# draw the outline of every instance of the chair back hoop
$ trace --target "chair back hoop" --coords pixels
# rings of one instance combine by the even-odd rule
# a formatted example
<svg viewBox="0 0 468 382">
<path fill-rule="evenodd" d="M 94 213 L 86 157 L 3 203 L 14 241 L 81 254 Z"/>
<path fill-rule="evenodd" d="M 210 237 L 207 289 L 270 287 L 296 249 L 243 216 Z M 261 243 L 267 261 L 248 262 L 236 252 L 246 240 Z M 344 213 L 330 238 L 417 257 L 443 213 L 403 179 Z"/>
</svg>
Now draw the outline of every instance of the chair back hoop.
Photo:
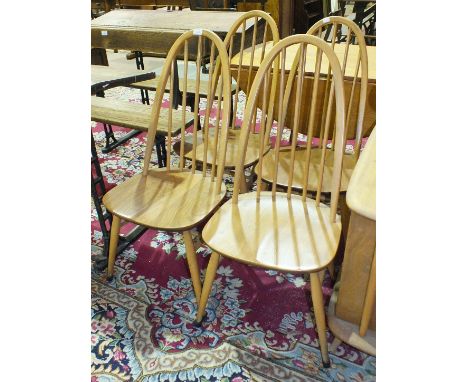
<svg viewBox="0 0 468 382">
<path fill-rule="evenodd" d="M 239 63 L 237 69 L 237 78 L 233 106 L 233 116 L 230 127 L 234 128 L 236 114 L 238 107 L 238 99 L 240 88 L 240 81 L 243 76 L 242 70 L 249 70 L 244 88 L 247 95 L 252 84 L 254 74 L 253 69 L 255 52 L 257 45 L 258 37 L 262 37 L 261 42 L 261 54 L 259 62 L 263 61 L 266 52 L 267 38 L 271 36 L 274 45 L 280 40 L 278 28 L 274 19 L 266 12 L 259 10 L 251 10 L 240 16 L 234 23 L 229 30 L 224 40 L 225 45 L 228 52 L 230 63 L 232 58 L 237 52 L 234 39 L 238 34 L 239 28 L 242 28 L 241 32 L 239 54 Z M 246 39 L 247 21 L 255 17 L 250 48 L 250 58 L 247 64 L 248 66 L 243 65 L 244 52 L 246 48 Z M 275 61 L 273 69 L 273 78 L 270 98 L 273 102 L 275 96 L 278 72 L 279 61 Z M 258 34 L 258 27 L 262 19 L 265 21 L 263 37 Z M 215 76 L 219 75 L 219 61 L 216 61 Z M 210 90 L 214 93 L 214 87 Z"/>
<path fill-rule="evenodd" d="M 276 44 L 268 53 L 261 64 L 256 75 L 246 104 L 243 123 L 241 129 L 239 147 L 236 159 L 236 165 L 232 203 L 237 205 L 241 182 L 241 176 L 247 145 L 251 130 L 251 122 L 255 122 L 256 108 L 262 84 L 266 89 L 273 61 L 280 57 L 280 87 L 279 102 L 274 103 L 279 109 L 279 115 L 274 156 L 275 160 L 275 173 L 272 186 L 272 199 L 276 198 L 276 186 L 280 141 L 284 127 L 283 106 L 289 103 L 284 99 L 286 52 L 287 47 L 299 44 L 301 53 L 298 85 L 296 94 L 299 101 L 295 103 L 295 113 L 299 114 L 300 103 L 306 103 L 306 110 L 310 109 L 312 113 L 316 106 L 318 96 L 305 99 L 301 97 L 302 83 L 305 73 L 305 58 L 307 46 L 315 47 L 317 64 L 315 69 L 314 90 L 315 95 L 319 77 L 321 58 L 324 53 L 329 62 L 333 76 L 332 87 L 328 100 L 329 108 L 327 120 L 330 120 L 333 97 L 335 101 L 335 116 L 336 126 L 331 197 L 331 212 L 330 219 L 335 222 L 341 179 L 341 174 L 345 141 L 345 120 L 343 76 L 338 58 L 332 48 L 323 40 L 315 36 L 301 34 L 287 37 Z M 291 186 L 294 169 L 295 153 L 295 142 L 293 142 L 290 166 L 288 194 L 289 199 L 291 196 Z M 325 165 L 325 156 L 322 155 L 320 166 L 319 185 L 317 192 L 316 204 L 320 205 L 321 182 Z M 262 117 L 259 144 L 259 152 L 264 152 L 265 138 L 265 125 Z M 306 167 L 303 174 L 308 174 L 309 169 L 312 136 L 308 134 Z M 258 179 L 261 179 L 263 157 L 261 155 L 257 166 L 258 172 Z M 299 116 L 294 119 L 293 134 L 297 133 Z M 306 202 L 307 194 L 307 187 L 303 187 L 302 199 Z M 257 187 L 257 201 L 260 196 L 260 187 Z M 263 92 L 263 102 L 265 106 L 265 92 Z M 313 123 L 309 123 L 309 131 L 311 131 Z M 305 175 L 304 185 L 309 181 Z"/>
<path fill-rule="evenodd" d="M 359 75 L 359 70 L 361 70 L 358 110 L 355 129 L 355 134 L 354 155 L 358 158 L 360 154 L 360 150 L 362 139 L 362 134 L 367 97 L 368 79 L 368 58 L 365 37 L 358 25 L 348 18 L 340 16 L 330 16 L 316 22 L 306 33 L 312 35 L 316 35 L 321 38 L 324 31 L 325 33 L 324 39 L 326 40 L 329 35 L 331 27 L 331 45 L 334 50 L 337 39 L 342 41 L 342 24 L 347 27 L 348 31 L 344 41 L 345 45 L 345 50 L 342 68 L 342 72 L 345 77 L 346 65 L 348 61 L 348 57 L 349 45 L 357 40 L 357 44 L 359 47 L 359 54 L 355 67 L 355 71 L 352 80 L 352 86 L 349 92 L 349 97 L 345 97 L 347 106 L 345 130 L 347 134 L 350 127 L 349 123 L 353 108 L 355 90 Z M 292 66 L 297 65 L 298 59 L 297 55 Z"/>
<path fill-rule="evenodd" d="M 196 161 L 196 153 L 198 122 L 198 108 L 200 93 L 200 78 L 202 54 L 202 38 L 211 42 L 210 68 L 214 66 L 214 56 L 216 47 L 221 71 L 218 98 L 218 109 L 216 121 L 216 128 L 218 128 L 220 120 L 220 112 L 222 108 L 221 130 L 220 139 L 218 143 L 218 134 L 214 134 L 215 143 L 212 147 L 212 156 L 217 159 L 213 164 L 211 171 L 212 180 L 216 179 L 216 189 L 220 192 L 225 163 L 230 106 L 230 86 L 229 63 L 226 49 L 222 41 L 214 32 L 204 29 L 197 29 L 185 32 L 175 41 L 167 56 L 157 85 L 155 97 L 151 112 L 150 125 L 148 131 L 143 170 L 143 176 L 147 176 L 161 114 L 161 107 L 167 84 L 171 77 L 170 83 L 167 138 L 167 162 L 166 170 L 171 171 L 170 156 L 173 128 L 172 124 L 173 116 L 174 92 L 179 92 L 179 89 L 174 89 L 174 70 L 177 70 L 176 58 L 183 47 L 184 54 L 184 74 L 181 80 L 182 109 L 179 111 L 182 115 L 180 127 L 181 131 L 181 149 L 180 158 L 181 162 L 180 169 L 183 169 L 184 155 L 185 131 L 186 123 L 188 55 L 188 42 L 194 36 L 198 36 L 198 49 L 196 63 L 197 67 L 195 91 L 193 135 L 192 166 L 192 173 L 195 173 Z M 203 175 L 206 176 L 206 160 L 209 135 L 208 130 L 211 107 L 207 107 L 205 117 L 205 127 L 204 131 L 205 149 L 203 167 Z M 212 69 L 210 69 L 209 81 L 213 81 Z M 212 100 L 208 99 L 208 105 L 212 105 Z"/>
</svg>

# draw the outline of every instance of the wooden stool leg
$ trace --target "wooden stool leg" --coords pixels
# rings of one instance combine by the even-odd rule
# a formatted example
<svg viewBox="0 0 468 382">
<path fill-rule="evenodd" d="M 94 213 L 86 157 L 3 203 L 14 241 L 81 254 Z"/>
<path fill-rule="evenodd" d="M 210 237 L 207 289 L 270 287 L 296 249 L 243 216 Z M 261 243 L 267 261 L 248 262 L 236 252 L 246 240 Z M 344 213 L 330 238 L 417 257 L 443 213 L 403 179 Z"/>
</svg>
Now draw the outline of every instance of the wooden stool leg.
<svg viewBox="0 0 468 382">
<path fill-rule="evenodd" d="M 205 279 L 203 285 L 203 289 L 202 289 L 200 302 L 198 308 L 196 319 L 196 323 L 200 324 L 203 318 L 208 300 L 212 287 L 213 282 L 216 276 L 216 272 L 219 264 L 220 256 L 217 252 L 212 252 L 208 266 L 206 272 Z"/>
<path fill-rule="evenodd" d="M 375 301 L 376 293 L 376 259 L 375 254 L 373 259 L 366 293 L 359 331 L 359 335 L 362 337 L 365 337 L 373 311 Z"/>
<path fill-rule="evenodd" d="M 183 236 L 186 249 L 186 253 L 187 261 L 189 268 L 191 276 L 193 286 L 197 303 L 200 304 L 200 298 L 202 289 L 201 284 L 199 268 L 196 255 L 192 238 L 190 231 L 184 231 Z"/>
<path fill-rule="evenodd" d="M 119 216 L 113 215 L 110 237 L 110 241 L 108 258 L 107 277 L 110 278 L 113 276 L 114 265 L 118 246 L 120 227 L 121 219 Z"/>
<path fill-rule="evenodd" d="M 330 363 L 328 353 L 328 348 L 326 334 L 326 329 L 325 314 L 324 310 L 322 290 L 318 274 L 316 273 L 310 273 L 311 289 L 313 306 L 315 317 L 321 352 L 322 356 L 323 366 L 327 368 L 330 367 Z"/>
</svg>

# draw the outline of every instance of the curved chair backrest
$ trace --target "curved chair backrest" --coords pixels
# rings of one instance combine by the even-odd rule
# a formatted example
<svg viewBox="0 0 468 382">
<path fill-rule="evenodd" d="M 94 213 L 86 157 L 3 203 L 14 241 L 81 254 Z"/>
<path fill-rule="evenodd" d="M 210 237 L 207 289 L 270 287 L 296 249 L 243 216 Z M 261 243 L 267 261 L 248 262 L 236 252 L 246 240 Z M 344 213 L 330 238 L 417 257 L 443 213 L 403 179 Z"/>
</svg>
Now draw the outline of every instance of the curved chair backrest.
<svg viewBox="0 0 468 382">
<path fill-rule="evenodd" d="M 224 39 L 225 45 L 228 51 L 230 64 L 233 57 L 238 53 L 238 58 L 237 69 L 232 69 L 236 82 L 235 93 L 233 105 L 233 118 L 231 122 L 231 128 L 234 128 L 235 120 L 239 104 L 238 100 L 241 87 L 248 95 L 254 76 L 254 66 L 258 67 L 263 60 L 268 47 L 276 44 L 279 40 L 279 33 L 275 20 L 267 13 L 260 10 L 253 10 L 245 13 L 239 17 L 231 27 Z M 273 79 L 270 98 L 273 103 L 275 93 L 278 73 L 278 63 L 276 62 L 273 68 Z M 246 53 L 249 55 L 245 60 Z M 216 68 L 215 73 L 218 73 Z"/>
<path fill-rule="evenodd" d="M 347 106 L 345 132 L 347 137 L 350 130 L 355 139 L 354 150 L 356 155 L 359 156 L 361 143 L 366 103 L 367 99 L 368 77 L 368 61 L 366 44 L 364 35 L 360 28 L 351 20 L 347 18 L 339 16 L 332 16 L 323 19 L 314 24 L 306 33 L 320 37 L 323 36 L 326 41 L 331 43 L 332 47 L 339 57 L 343 54 L 341 62 L 343 75 L 345 79 L 345 101 Z M 359 54 L 353 55 L 350 54 L 350 45 L 357 43 L 359 47 Z M 357 98 L 356 89 L 356 82 L 360 82 L 359 98 Z M 354 60 L 354 71 L 347 70 L 348 64 L 353 62 Z M 343 26 L 346 26 L 346 35 L 343 31 Z M 353 81 L 351 86 L 348 81 Z"/>
<path fill-rule="evenodd" d="M 230 86 L 229 63 L 226 49 L 221 39 L 211 31 L 203 29 L 196 29 L 184 33 L 174 43 L 168 54 L 160 76 L 152 109 L 150 126 L 148 133 L 144 162 L 143 175 L 147 175 L 158 126 L 166 117 L 167 127 L 167 147 L 166 170 L 171 172 L 171 149 L 174 135 L 180 132 L 181 146 L 180 158 L 184 158 L 185 140 L 188 134 L 195 136 L 198 129 L 198 113 L 199 109 L 201 65 L 204 43 L 210 50 L 210 58 L 208 88 L 213 84 L 214 89 L 218 89 L 215 128 L 217 129 L 221 122 L 221 134 L 214 134 L 214 143 L 205 145 L 204 154 L 201 160 L 196 158 L 197 138 L 193 139 L 193 162 L 190 171 L 195 172 L 195 161 L 203 161 L 203 176 L 207 176 L 207 151 L 209 146 L 212 151 L 211 155 L 215 159 L 210 175 L 213 181 L 215 180 L 218 193 L 221 189 L 222 175 L 224 171 L 225 155 L 226 151 L 228 123 L 230 108 Z M 187 102 L 188 64 L 189 42 L 196 42 L 192 39 L 196 39 L 197 54 L 196 58 L 195 103 L 193 131 L 188 132 L 186 128 L 187 122 Z M 161 109 L 166 87 L 169 80 L 169 105 L 173 105 L 175 93 L 182 89 L 181 96 L 182 110 L 167 109 L 167 116 L 162 116 Z M 176 85 L 175 77 L 177 72 L 176 58 L 182 54 L 184 58 L 184 75 L 179 80 L 179 88 L 174 89 Z M 213 103 L 211 98 L 215 95 L 209 93 L 205 121 L 208 121 Z M 220 76 L 213 76 L 215 56 L 218 57 L 221 72 Z M 209 128 L 209 123 L 205 123 L 204 136 L 204 141 L 208 143 L 210 139 Z M 175 121 L 173 113 L 178 113 L 180 120 Z M 184 160 L 180 160 L 179 170 L 183 169 Z"/>
<path fill-rule="evenodd" d="M 326 126 L 330 125 L 331 110 L 335 109 L 335 144 L 331 198 L 331 220 L 335 222 L 340 187 L 343 156 L 345 141 L 345 118 L 343 77 L 339 60 L 329 44 L 317 37 L 303 34 L 290 36 L 282 40 L 271 49 L 261 64 L 253 83 L 246 107 L 241 132 L 238 156 L 236 160 L 236 170 L 234 183 L 233 204 L 237 203 L 240 190 L 241 172 L 252 125 L 255 121 L 257 104 L 264 110 L 268 101 L 266 96 L 267 92 L 263 91 L 260 99 L 261 88 L 268 89 L 273 61 L 280 58 L 279 102 L 275 102 L 275 108 L 279 108 L 278 115 L 277 137 L 274 152 L 274 172 L 271 195 L 275 200 L 279 159 L 280 141 L 284 127 L 284 118 L 283 114 L 293 107 L 295 116 L 292 131 L 293 137 L 297 137 L 298 127 L 301 111 L 305 110 L 309 112 L 309 118 L 306 148 L 306 160 L 303 164 L 304 182 L 302 195 L 303 201 L 306 201 L 309 168 L 312 143 L 312 131 L 314 123 L 314 118 L 310 118 L 315 112 L 317 105 L 317 93 L 322 62 L 329 64 L 332 76 L 332 89 L 324 102 L 328 105 L 327 120 Z M 289 76 L 297 76 L 296 98 L 297 102 L 293 104 L 289 102 L 290 94 L 285 94 L 286 50 L 291 47 L 299 50 L 299 62 L 297 68 L 297 73 L 290 71 Z M 313 67 L 313 98 L 302 97 L 304 78 L 306 74 L 306 62 L 308 70 Z M 296 145 L 297 141 L 293 140 L 291 151 L 287 195 L 291 197 L 294 166 L 300 164 L 295 162 Z M 269 142 L 268 132 L 265 128 L 265 116 L 263 113 L 260 126 L 259 152 L 263 152 L 265 147 Z M 325 149 L 321 157 L 316 203 L 319 204 L 322 187 L 323 174 L 325 166 Z M 262 171 L 263 157 L 261 156 L 258 163 L 258 179 L 262 178 Z M 257 187 L 257 201 L 260 196 L 260 187 Z M 308 57 L 307 50 L 312 52 Z"/>
<path fill-rule="evenodd" d="M 363 33 L 353 21 L 340 16 L 331 16 L 316 22 L 306 33 L 319 37 L 327 41 L 339 58 L 345 80 L 346 132 L 346 137 L 355 139 L 354 153 L 358 158 L 360 151 L 368 88 L 368 62 L 366 45 Z M 315 116 L 316 124 L 313 132 L 315 136 L 320 135 L 319 147 L 326 146 L 330 137 L 332 140 L 331 148 L 334 147 L 333 130 L 329 131 L 330 135 L 324 136 L 327 108 L 327 103 L 318 105 Z M 323 77 L 320 86 L 319 94 L 325 93 L 324 100 L 328 95 L 331 88 L 331 69 L 325 67 L 323 62 L 322 67 Z M 292 90 L 295 80 L 294 76 L 289 76 L 285 92 L 288 98 Z M 292 74 L 296 71 L 299 64 L 299 52 L 295 57 L 291 67 Z M 289 114 L 283 114 L 289 123 L 293 117 Z M 356 82 L 360 82 L 359 92 L 356 92 Z M 350 48 L 351 43 L 357 41 L 358 49 L 354 45 Z M 348 30 L 343 34 L 343 24 Z M 374 120 L 366 122 L 373 124 Z"/>
</svg>

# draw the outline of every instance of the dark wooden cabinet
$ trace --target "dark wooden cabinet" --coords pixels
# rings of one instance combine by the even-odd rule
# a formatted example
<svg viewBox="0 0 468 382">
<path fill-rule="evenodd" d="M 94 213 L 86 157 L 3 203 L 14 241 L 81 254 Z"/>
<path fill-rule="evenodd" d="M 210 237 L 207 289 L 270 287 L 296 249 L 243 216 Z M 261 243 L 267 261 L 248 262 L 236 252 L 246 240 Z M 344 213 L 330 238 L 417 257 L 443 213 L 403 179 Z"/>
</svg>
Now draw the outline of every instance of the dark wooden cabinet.
<svg viewBox="0 0 468 382">
<path fill-rule="evenodd" d="M 309 28 L 318 21 L 324 17 L 323 10 L 323 0 L 294 0 L 294 33 L 297 34 L 302 33 L 306 33 Z"/>
</svg>

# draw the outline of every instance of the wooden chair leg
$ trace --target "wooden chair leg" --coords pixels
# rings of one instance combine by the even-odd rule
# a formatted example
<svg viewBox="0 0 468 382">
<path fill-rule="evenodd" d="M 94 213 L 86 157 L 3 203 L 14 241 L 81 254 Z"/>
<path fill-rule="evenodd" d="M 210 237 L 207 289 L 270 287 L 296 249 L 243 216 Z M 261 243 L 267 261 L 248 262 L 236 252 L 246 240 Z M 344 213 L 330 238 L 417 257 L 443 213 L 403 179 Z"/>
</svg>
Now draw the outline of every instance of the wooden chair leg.
<svg viewBox="0 0 468 382">
<path fill-rule="evenodd" d="M 202 289 L 200 302 L 198 308 L 196 319 L 196 323 L 200 324 L 203 318 L 208 300 L 209 296 L 211 292 L 213 282 L 216 276 L 216 272 L 219 264 L 220 256 L 217 252 L 212 252 L 207 268 L 205 278 L 203 285 L 203 289 Z"/>
<path fill-rule="evenodd" d="M 110 237 L 110 241 L 108 258 L 107 277 L 110 278 L 113 276 L 114 265 L 118 246 L 121 219 L 119 216 L 113 215 L 111 230 Z"/>
<path fill-rule="evenodd" d="M 366 294 L 364 302 L 363 312 L 362 313 L 359 334 L 363 338 L 366 334 L 373 311 L 374 306 L 375 302 L 376 292 L 376 258 L 374 253 L 374 257 L 372 262 L 371 271 L 369 278 Z"/>
<path fill-rule="evenodd" d="M 259 179 L 258 181 L 257 179 L 257 187 L 260 187 L 260 190 L 263 191 L 269 191 L 270 189 L 270 185 L 265 182 Z"/>
<path fill-rule="evenodd" d="M 198 306 L 200 303 L 200 299 L 202 287 L 201 284 L 199 268 L 198 264 L 195 250 L 192 237 L 190 231 L 184 231 L 183 236 L 186 249 L 186 255 L 191 277 L 196 299 Z"/>
<path fill-rule="evenodd" d="M 317 331 L 319 338 L 320 347 L 322 356 L 323 366 L 326 368 L 330 367 L 330 363 L 328 353 L 328 347 L 326 335 L 326 324 L 321 284 L 317 273 L 311 273 L 310 275 L 312 299 Z"/>
<path fill-rule="evenodd" d="M 319 282 L 320 280 L 320 285 L 324 284 L 323 283 L 323 281 L 325 277 L 325 270 L 322 270 L 318 272 Z"/>
<path fill-rule="evenodd" d="M 246 193 L 248 192 L 248 188 L 246 179 L 244 169 L 241 173 L 240 191 L 241 194 Z"/>
</svg>

